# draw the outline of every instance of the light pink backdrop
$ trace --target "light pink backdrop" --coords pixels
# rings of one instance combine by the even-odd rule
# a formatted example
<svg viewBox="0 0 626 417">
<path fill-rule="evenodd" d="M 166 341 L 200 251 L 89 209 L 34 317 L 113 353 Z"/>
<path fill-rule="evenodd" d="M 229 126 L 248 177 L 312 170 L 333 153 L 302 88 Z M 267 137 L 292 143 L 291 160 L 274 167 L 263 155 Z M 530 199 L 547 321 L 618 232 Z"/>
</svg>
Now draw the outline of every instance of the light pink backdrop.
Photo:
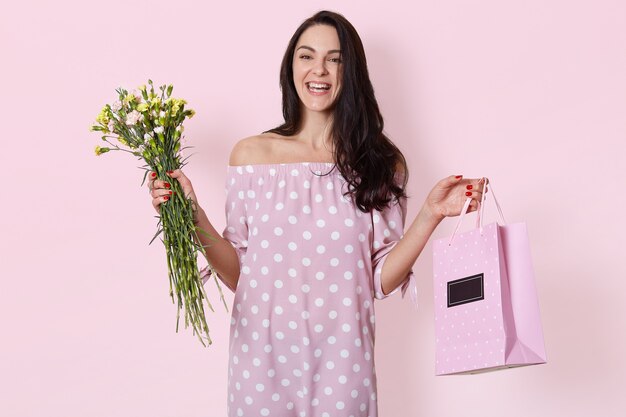
<svg viewBox="0 0 626 417">
<path fill-rule="evenodd" d="M 0 13 L 0 95 L 2 187 L 0 225 L 0 414 L 4 416 L 191 416 L 225 416 L 228 315 L 213 296 L 217 311 L 208 317 L 215 345 L 204 350 L 188 331 L 174 332 L 175 308 L 170 301 L 162 246 L 146 246 L 155 229 L 154 214 L 134 160 L 122 154 L 93 155 L 99 137 L 87 130 L 103 103 L 113 100 L 116 86 L 139 86 L 150 77 L 158 83 L 174 83 L 176 95 L 186 98 L 198 114 L 187 125 L 187 136 L 197 152 L 186 170 L 217 229 L 223 228 L 223 181 L 230 148 L 237 140 L 274 126 L 281 120 L 278 68 L 287 40 L 301 21 L 322 7 L 340 11 L 354 23 L 365 44 L 372 79 L 386 122 L 386 130 L 404 152 L 411 166 L 409 216 L 412 220 L 435 180 L 450 174 L 490 177 L 509 221 L 527 221 L 532 244 L 549 364 L 477 376 L 435 377 L 430 244 L 413 269 L 419 277 L 419 310 L 397 297 L 378 303 L 377 364 L 381 416 L 624 416 L 623 390 L 626 385 L 625 220 L 626 4 L 619 0 L 578 1 L 564 0 L 411 2 L 300 2 L 112 1 L 100 2 L 35 0 L 4 4 Z M 455 221 L 446 220 L 434 237 L 449 235 Z"/>
</svg>

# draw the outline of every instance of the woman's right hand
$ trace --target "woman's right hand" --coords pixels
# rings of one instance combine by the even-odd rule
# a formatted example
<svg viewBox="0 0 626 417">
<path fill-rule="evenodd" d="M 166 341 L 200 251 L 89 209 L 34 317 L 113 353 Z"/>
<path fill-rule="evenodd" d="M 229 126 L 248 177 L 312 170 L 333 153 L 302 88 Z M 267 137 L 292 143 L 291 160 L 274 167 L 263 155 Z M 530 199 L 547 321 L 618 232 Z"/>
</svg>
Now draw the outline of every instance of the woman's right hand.
<svg viewBox="0 0 626 417">
<path fill-rule="evenodd" d="M 159 214 L 160 205 L 168 201 L 172 196 L 174 191 L 171 190 L 171 185 L 169 182 L 156 179 L 156 173 L 152 171 L 149 175 L 148 185 L 152 199 L 152 205 Z M 193 202 L 194 208 L 194 212 L 196 212 L 198 208 L 197 198 L 190 181 L 180 169 L 173 171 L 168 171 L 167 173 L 173 180 L 177 180 L 180 184 L 184 194 L 184 196 L 190 198 Z"/>
</svg>

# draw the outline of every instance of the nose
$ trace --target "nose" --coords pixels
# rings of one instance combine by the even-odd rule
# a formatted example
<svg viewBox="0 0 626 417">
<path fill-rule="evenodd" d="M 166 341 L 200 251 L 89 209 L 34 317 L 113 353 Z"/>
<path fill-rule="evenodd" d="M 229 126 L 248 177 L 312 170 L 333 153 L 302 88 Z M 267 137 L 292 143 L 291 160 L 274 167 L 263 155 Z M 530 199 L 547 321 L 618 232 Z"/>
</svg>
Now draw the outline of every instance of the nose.
<svg viewBox="0 0 626 417">
<path fill-rule="evenodd" d="M 315 65 L 313 69 L 314 74 L 319 75 L 325 75 L 329 72 L 328 71 L 326 67 L 326 63 L 324 59 L 318 59 L 320 60 L 316 60 Z"/>
</svg>

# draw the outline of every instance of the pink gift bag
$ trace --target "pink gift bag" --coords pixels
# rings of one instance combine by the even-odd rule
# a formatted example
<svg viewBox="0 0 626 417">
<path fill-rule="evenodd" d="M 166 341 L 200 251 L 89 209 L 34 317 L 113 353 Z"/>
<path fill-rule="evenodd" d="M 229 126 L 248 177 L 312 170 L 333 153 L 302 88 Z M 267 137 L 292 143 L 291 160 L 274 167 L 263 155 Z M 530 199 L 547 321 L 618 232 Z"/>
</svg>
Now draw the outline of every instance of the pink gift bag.
<svg viewBox="0 0 626 417">
<path fill-rule="evenodd" d="M 456 233 L 472 199 L 467 199 L 452 237 L 435 240 L 433 245 L 434 297 L 436 345 L 436 375 L 471 374 L 522 366 L 547 363 L 527 231 L 525 223 L 505 224 L 504 217 L 489 182 L 488 188 L 499 212 L 502 224 L 493 223 L 483 226 L 485 194 L 477 212 L 476 229 L 461 233 Z"/>
</svg>

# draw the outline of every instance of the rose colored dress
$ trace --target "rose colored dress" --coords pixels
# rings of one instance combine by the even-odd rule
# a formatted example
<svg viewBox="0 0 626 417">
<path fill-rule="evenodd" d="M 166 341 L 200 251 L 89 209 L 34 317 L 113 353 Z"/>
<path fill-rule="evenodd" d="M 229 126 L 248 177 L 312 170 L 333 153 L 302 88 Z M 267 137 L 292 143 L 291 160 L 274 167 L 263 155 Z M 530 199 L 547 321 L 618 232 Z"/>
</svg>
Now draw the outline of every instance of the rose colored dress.
<svg viewBox="0 0 626 417">
<path fill-rule="evenodd" d="M 228 398 L 228 416 L 377 417 L 376 376 L 374 362 L 375 317 L 373 300 L 385 298 L 381 288 L 380 274 L 387 255 L 403 234 L 406 211 L 404 198 L 382 211 L 361 212 L 344 193 L 348 184 L 332 163 L 299 163 L 229 166 L 227 174 L 226 228 L 223 235 L 236 249 L 241 263 L 241 273 L 235 295 L 231 323 Z M 414 278 L 411 271 L 402 286 L 405 290 Z"/>
</svg>

